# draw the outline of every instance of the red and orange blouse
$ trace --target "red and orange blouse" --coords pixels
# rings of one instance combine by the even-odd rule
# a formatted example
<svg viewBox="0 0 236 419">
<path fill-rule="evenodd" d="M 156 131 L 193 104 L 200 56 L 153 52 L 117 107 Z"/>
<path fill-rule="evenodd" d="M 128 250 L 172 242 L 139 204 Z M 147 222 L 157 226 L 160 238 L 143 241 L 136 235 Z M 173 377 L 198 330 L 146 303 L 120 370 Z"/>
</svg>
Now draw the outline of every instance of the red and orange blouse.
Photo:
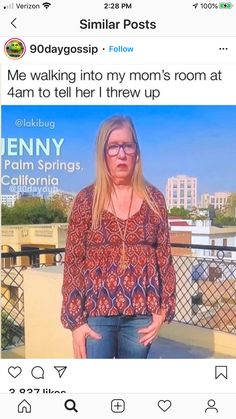
<svg viewBox="0 0 236 419">
<path fill-rule="evenodd" d="M 127 227 L 125 242 L 126 254 L 129 260 L 128 267 L 124 270 L 120 270 L 119 265 L 122 242 L 115 215 L 107 210 L 103 211 L 101 224 L 99 228 L 91 230 L 92 213 L 93 184 L 80 191 L 76 197 L 70 216 L 65 254 L 63 290 L 63 302 L 61 319 L 64 326 L 72 330 L 86 322 L 87 316 L 143 315 L 154 313 L 160 313 L 162 308 L 166 310 L 166 319 L 169 323 L 173 319 L 175 310 L 175 272 L 173 267 L 170 246 L 167 213 L 164 197 L 160 191 L 153 186 L 148 186 L 150 194 L 160 210 L 160 215 L 156 214 L 144 199 L 139 211 L 129 217 Z M 123 234 L 126 221 L 118 218 L 118 222 Z"/>
</svg>

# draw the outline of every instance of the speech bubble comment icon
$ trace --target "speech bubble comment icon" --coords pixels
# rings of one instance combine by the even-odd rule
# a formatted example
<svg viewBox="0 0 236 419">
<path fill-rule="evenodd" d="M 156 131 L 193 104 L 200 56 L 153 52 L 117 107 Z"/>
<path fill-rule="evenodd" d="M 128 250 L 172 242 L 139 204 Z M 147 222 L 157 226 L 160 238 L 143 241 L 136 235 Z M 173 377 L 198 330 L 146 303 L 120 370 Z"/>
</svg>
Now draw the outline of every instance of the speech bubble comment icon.
<svg viewBox="0 0 236 419">
<path fill-rule="evenodd" d="M 44 379 L 44 372 L 43 368 L 39 366 L 34 366 L 36 367 L 33 367 L 31 371 L 31 375 L 36 379 Z"/>
</svg>

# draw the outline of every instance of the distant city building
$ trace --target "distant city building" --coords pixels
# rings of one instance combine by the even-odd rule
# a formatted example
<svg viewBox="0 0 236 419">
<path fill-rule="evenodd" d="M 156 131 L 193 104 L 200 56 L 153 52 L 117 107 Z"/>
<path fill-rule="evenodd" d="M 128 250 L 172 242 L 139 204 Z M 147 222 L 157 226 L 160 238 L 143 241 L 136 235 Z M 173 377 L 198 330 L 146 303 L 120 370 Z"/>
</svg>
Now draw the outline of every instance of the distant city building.
<svg viewBox="0 0 236 419">
<path fill-rule="evenodd" d="M 215 209 L 222 209 L 227 203 L 228 199 L 231 194 L 232 193 L 226 192 L 216 192 L 213 194 L 205 193 L 201 195 L 200 203 L 200 207 L 203 208 L 209 208 L 209 206 L 211 206 Z"/>
<path fill-rule="evenodd" d="M 15 203 L 15 202 L 18 198 L 18 195 L 14 194 L 15 195 L 11 194 L 13 195 L 1 195 L 1 204 L 9 207 L 13 207 Z"/>
<path fill-rule="evenodd" d="M 76 195 L 76 193 L 61 191 L 62 190 L 58 190 L 54 192 L 49 194 L 48 198 L 50 199 L 53 198 L 61 198 L 65 200 L 65 201 L 69 203 L 73 202 L 74 199 Z"/>
<path fill-rule="evenodd" d="M 166 200 L 167 208 L 169 209 L 177 207 L 182 208 L 189 210 L 197 206 L 197 177 L 191 177 L 184 175 L 178 175 L 175 177 L 168 178 L 166 188 Z"/>
<path fill-rule="evenodd" d="M 36 193 L 38 192 L 20 192 L 18 196 L 20 198 L 35 198 L 35 197 L 39 198 L 43 198 L 43 195 L 41 194 Z"/>
<path fill-rule="evenodd" d="M 212 225 L 211 220 L 184 220 L 180 218 L 173 219 L 172 216 L 169 220 L 169 224 L 171 233 L 176 232 L 186 232 L 190 231 L 192 234 L 192 244 L 202 245 L 234 247 L 236 248 L 236 226 L 218 227 Z M 220 255 L 217 254 L 217 250 L 213 249 L 206 249 L 194 249 L 194 253 L 199 256 L 216 256 L 220 259 Z M 224 258 L 230 258 L 236 260 L 236 252 L 230 251 L 224 251 Z M 234 265 L 235 276 L 236 274 L 236 269 Z"/>
</svg>

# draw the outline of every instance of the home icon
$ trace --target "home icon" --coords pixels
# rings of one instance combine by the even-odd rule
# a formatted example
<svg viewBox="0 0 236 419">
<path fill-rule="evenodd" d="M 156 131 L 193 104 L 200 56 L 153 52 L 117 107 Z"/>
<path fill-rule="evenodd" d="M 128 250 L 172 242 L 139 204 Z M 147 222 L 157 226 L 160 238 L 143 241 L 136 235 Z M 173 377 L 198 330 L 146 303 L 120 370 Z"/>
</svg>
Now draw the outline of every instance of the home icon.
<svg viewBox="0 0 236 419">
<path fill-rule="evenodd" d="M 24 399 L 18 406 L 18 413 L 31 413 L 31 405 Z"/>
</svg>

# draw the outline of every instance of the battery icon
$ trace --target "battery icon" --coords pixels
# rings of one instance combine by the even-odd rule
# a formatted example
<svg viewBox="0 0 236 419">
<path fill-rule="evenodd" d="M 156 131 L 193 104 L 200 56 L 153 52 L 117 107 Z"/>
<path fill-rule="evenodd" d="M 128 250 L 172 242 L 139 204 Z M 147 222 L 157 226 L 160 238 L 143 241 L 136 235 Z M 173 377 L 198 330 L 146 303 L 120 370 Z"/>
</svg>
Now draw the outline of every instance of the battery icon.
<svg viewBox="0 0 236 419">
<path fill-rule="evenodd" d="M 219 8 L 222 9 L 231 9 L 233 6 L 234 5 L 230 2 L 226 3 L 219 3 Z"/>
</svg>

